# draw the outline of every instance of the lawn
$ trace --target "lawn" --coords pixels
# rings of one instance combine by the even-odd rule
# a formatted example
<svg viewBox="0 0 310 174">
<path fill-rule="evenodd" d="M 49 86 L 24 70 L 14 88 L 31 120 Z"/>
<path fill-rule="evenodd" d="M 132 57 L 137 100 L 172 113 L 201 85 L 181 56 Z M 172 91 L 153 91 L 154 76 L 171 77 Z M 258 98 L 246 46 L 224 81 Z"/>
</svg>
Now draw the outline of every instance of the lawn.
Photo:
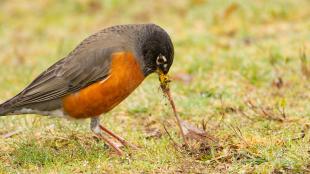
<svg viewBox="0 0 310 174">
<path fill-rule="evenodd" d="M 134 93 L 112 111 L 102 116 L 101 123 L 139 147 L 139 150 L 125 149 L 125 156 L 119 158 L 101 141 L 94 137 L 89 128 L 89 120 L 71 120 L 33 115 L 0 117 L 0 173 L 276 173 L 310 173 L 310 0 L 223 0 L 133 1 L 109 0 L 105 1 L 87 0 L 42 0 L 38 1 L 18 0 L 1 0 L 0 5 L 0 101 L 2 102 L 18 93 L 40 73 L 59 59 L 65 56 L 81 41 L 89 35 L 99 30 L 112 25 L 130 23 L 155 23 L 166 29 L 171 36 L 175 47 L 175 56 L 174 63 L 169 74 L 172 78 L 171 89 L 177 108 L 182 119 L 206 130 L 216 141 L 207 139 L 188 148 L 177 148 L 174 142 L 181 145 L 182 141 L 171 109 L 166 98 L 160 93 L 157 75 L 150 75 Z"/>
</svg>

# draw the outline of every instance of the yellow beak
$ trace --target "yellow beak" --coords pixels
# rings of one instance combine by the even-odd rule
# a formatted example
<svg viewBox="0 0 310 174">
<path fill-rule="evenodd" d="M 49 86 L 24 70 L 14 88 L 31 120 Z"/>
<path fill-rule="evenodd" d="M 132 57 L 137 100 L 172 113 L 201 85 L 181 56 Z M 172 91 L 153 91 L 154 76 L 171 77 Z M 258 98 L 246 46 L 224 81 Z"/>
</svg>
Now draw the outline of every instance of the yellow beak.
<svg viewBox="0 0 310 174">
<path fill-rule="evenodd" d="M 159 76 L 160 85 L 163 90 L 165 90 L 169 88 L 169 84 L 170 80 L 168 75 L 164 74 L 162 70 L 158 69 L 156 70 L 158 71 L 156 71 Z"/>
</svg>

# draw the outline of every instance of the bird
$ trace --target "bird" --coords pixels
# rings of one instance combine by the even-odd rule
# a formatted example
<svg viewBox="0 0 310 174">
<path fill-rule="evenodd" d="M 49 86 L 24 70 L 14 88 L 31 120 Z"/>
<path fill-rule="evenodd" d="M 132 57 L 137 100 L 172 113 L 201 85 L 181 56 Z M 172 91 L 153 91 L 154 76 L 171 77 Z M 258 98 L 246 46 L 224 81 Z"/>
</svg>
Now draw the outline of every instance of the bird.
<svg viewBox="0 0 310 174">
<path fill-rule="evenodd" d="M 169 35 L 160 25 L 152 24 L 129 24 L 117 25 L 105 28 L 91 35 L 85 39 L 78 45 L 66 56 L 55 63 L 40 74 L 25 88 L 15 96 L 0 105 L 0 116 L 4 116 L 28 114 L 35 114 L 45 116 L 59 116 L 64 118 L 83 119 L 90 118 L 90 128 L 93 133 L 102 140 L 119 155 L 123 154 L 122 150 L 115 142 L 108 138 L 108 136 L 119 142 L 124 146 L 134 147 L 124 139 L 100 124 L 100 117 L 114 108 L 126 98 L 142 83 L 145 78 L 154 73 L 167 75 L 174 59 L 174 47 L 171 39 Z"/>
</svg>

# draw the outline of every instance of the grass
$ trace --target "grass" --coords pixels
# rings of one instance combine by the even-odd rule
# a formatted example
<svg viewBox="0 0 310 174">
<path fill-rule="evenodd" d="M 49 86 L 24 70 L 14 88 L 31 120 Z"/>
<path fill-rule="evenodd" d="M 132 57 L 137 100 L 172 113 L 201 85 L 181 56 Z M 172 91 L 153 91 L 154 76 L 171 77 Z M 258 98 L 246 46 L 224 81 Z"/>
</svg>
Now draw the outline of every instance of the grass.
<svg viewBox="0 0 310 174">
<path fill-rule="evenodd" d="M 40 1 L 12 0 L 0 1 L 0 99 L 4 101 L 18 92 L 43 70 L 68 53 L 86 36 L 105 27 L 116 24 L 153 22 L 159 24 L 169 32 L 175 45 L 175 61 L 170 73 L 173 78 L 172 89 L 176 104 L 182 118 L 200 126 L 203 119 L 206 123 L 206 130 L 220 141 L 218 145 L 207 144 L 203 149 L 196 149 L 177 151 L 162 126 L 166 124 L 171 135 L 177 142 L 181 141 L 171 110 L 158 88 L 159 84 L 156 75 L 149 76 L 140 87 L 127 99 L 111 112 L 102 116 L 102 123 L 131 142 L 141 147 L 138 151 L 126 150 L 127 157 L 115 157 L 104 143 L 94 138 L 89 130 L 89 120 L 75 121 L 31 115 L 4 117 L 0 117 L 0 135 L 19 130 L 23 131 L 9 138 L 0 137 L 0 173 L 308 173 L 310 169 L 310 104 L 310 41 L 310 3 L 306 0 L 265 0 L 257 1 L 235 0 L 198 0 L 170 2 L 164 1 L 122 1 L 118 0 L 98 1 L 93 0 L 63 1 L 44 0 Z M 159 136 L 149 136 L 155 131 Z"/>
</svg>

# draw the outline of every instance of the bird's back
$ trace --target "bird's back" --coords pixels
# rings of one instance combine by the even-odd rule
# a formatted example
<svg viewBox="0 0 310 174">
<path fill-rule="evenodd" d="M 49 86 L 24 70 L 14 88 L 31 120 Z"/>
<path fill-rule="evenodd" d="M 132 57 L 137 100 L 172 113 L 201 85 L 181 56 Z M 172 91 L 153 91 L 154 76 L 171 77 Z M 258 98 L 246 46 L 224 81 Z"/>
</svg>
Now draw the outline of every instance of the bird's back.
<svg viewBox="0 0 310 174">
<path fill-rule="evenodd" d="M 25 114 L 30 113 L 48 115 L 52 113 L 60 114 L 58 111 L 63 109 L 63 100 L 69 96 L 77 94 L 90 86 L 99 82 L 110 81 L 106 79 L 111 76 L 116 77 L 121 75 L 117 75 L 109 74 L 112 72 L 117 73 L 126 72 L 131 76 L 136 75 L 140 80 L 143 73 L 144 62 L 141 59 L 143 50 L 141 46 L 147 39 L 148 35 L 155 31 L 160 34 L 166 35 L 165 31 L 158 26 L 153 24 L 143 24 L 139 25 L 122 25 L 106 28 L 90 36 L 83 41 L 72 51 L 64 58 L 60 60 L 42 73 L 21 92 L 17 95 L 0 105 L 0 115 L 17 114 Z M 126 67 L 125 63 L 122 71 L 117 72 L 111 69 L 115 53 L 120 53 L 126 57 L 125 61 L 132 60 L 137 61 L 133 63 L 139 65 L 139 72 L 134 67 Z M 115 103 L 108 109 L 101 109 L 102 111 L 111 109 L 122 100 L 129 95 L 131 91 L 127 91 L 118 99 L 114 101 Z M 124 76 L 124 79 L 117 79 L 122 80 L 125 85 L 130 84 L 130 80 L 135 81 Z M 135 89 L 142 81 L 137 79 L 131 90 Z M 123 85 L 120 89 L 127 87 Z M 114 90 L 116 93 L 122 91 Z M 71 109 L 66 108 L 67 112 Z"/>
</svg>

